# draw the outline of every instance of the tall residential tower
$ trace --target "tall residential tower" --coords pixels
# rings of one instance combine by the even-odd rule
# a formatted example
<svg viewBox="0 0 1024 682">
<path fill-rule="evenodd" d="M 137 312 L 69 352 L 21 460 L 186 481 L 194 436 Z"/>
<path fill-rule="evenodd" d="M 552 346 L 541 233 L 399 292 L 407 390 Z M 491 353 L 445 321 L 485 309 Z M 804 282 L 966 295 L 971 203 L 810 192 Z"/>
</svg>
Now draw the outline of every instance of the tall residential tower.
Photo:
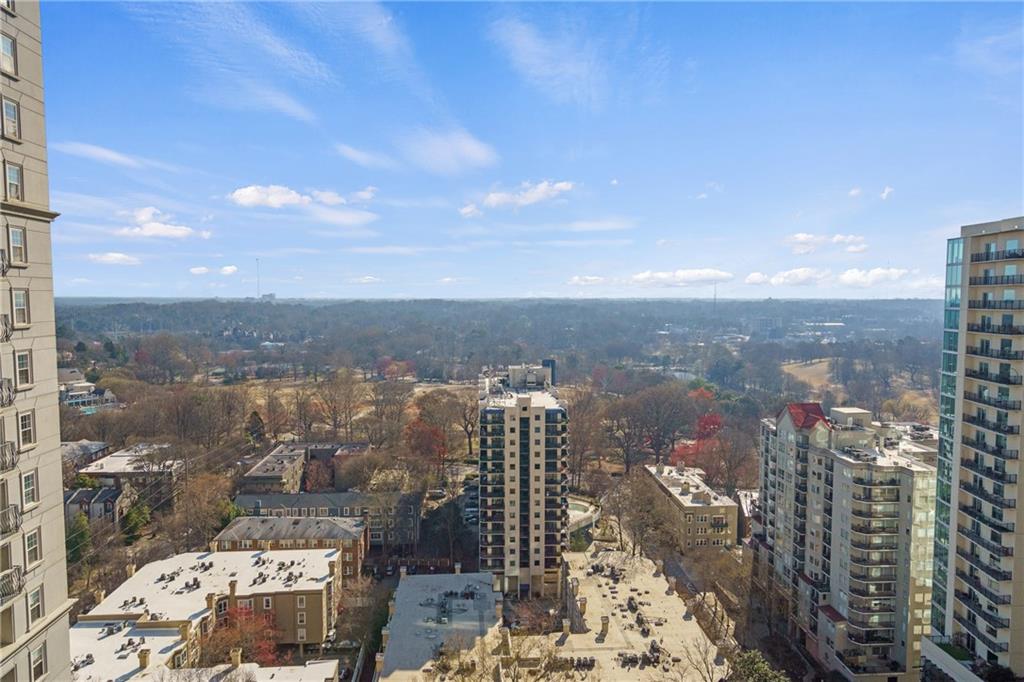
<svg viewBox="0 0 1024 682">
<path fill-rule="evenodd" d="M 50 224 L 56 216 L 49 208 L 39 2 L 1 0 L 0 9 L 0 96 L 2 100 L 2 156 L 4 185 L 0 207 L 0 403 L 0 682 L 70 679 L 67 577 L 59 431 Z"/>
<path fill-rule="evenodd" d="M 825 669 L 839 673 L 842 677 L 870 682 L 908 682 L 919 679 L 921 636 L 927 634 L 931 591 L 935 480 L 935 468 L 892 448 L 879 438 L 868 411 L 855 408 L 833 408 L 827 417 L 817 403 L 789 404 L 776 419 L 763 420 L 761 435 L 761 487 L 758 513 L 753 516 L 754 581 L 768 595 L 776 616 L 787 621 L 790 635 Z"/>
<path fill-rule="evenodd" d="M 557 597 L 560 586 L 561 553 L 567 542 L 567 413 L 552 391 L 553 362 L 540 366 L 513 366 L 504 371 L 485 373 L 480 382 L 480 570 L 500 574 L 503 592 L 527 596 Z"/>
<path fill-rule="evenodd" d="M 1018 676 L 1024 675 L 1024 616 L 1018 613 L 1024 606 L 1024 546 L 1015 548 L 1024 518 L 1017 516 L 1024 368 L 1024 217 L 962 227 L 961 236 L 947 241 L 945 309 L 940 396 L 940 438 L 936 511 L 933 635 L 924 642 L 925 678 L 974 680 L 992 665 L 1009 667 Z"/>
</svg>

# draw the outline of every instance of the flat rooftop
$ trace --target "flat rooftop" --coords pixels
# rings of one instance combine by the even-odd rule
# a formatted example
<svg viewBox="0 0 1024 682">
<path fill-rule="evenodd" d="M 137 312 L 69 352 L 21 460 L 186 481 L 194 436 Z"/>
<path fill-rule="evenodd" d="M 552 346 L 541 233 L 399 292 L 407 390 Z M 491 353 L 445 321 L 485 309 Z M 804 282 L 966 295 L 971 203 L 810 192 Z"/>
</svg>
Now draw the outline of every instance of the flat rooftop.
<svg viewBox="0 0 1024 682">
<path fill-rule="evenodd" d="M 380 680 L 397 681 L 418 681 L 425 679 L 424 670 L 432 668 L 436 649 L 446 641 L 457 641 L 468 649 L 474 648 L 478 640 L 492 634 L 496 634 L 500 625 L 495 606 L 502 597 L 501 592 L 493 592 L 493 576 L 489 573 L 410 575 L 402 578 L 395 593 L 395 611 L 388 624 L 389 638 L 386 646 Z M 445 596 L 445 592 L 455 592 L 455 596 Z M 442 616 L 442 609 L 448 615 Z"/>
<path fill-rule="evenodd" d="M 649 559 L 610 549 L 596 551 L 563 553 L 563 559 L 569 564 L 569 578 L 578 581 L 577 598 L 587 598 L 587 606 L 584 621 L 586 632 L 565 635 L 559 632 L 546 635 L 560 657 L 595 657 L 595 675 L 598 679 L 655 681 L 672 680 L 699 682 L 702 678 L 681 662 L 672 662 L 673 657 L 683 658 L 683 645 L 707 638 L 694 617 L 686 618 L 687 609 L 681 597 L 670 591 L 667 580 Z M 649 651 L 651 641 L 657 641 L 666 652 L 659 666 L 623 668 L 617 659 L 620 652 L 639 654 Z M 638 610 L 651 625 L 649 635 L 645 637 L 636 623 L 637 612 L 629 610 L 627 602 L 630 595 L 639 602 Z M 610 616 L 607 637 L 600 638 L 601 616 Z M 609 567 L 621 572 L 617 584 L 608 574 Z M 594 573 L 591 569 L 597 563 L 605 567 L 604 573 Z"/>
<path fill-rule="evenodd" d="M 908 452 L 898 449 L 856 448 L 837 449 L 833 448 L 828 450 L 835 458 L 853 466 L 869 466 L 883 468 L 902 468 L 914 472 L 922 472 L 935 471 L 935 467 L 922 461 Z"/>
<path fill-rule="evenodd" d="M 514 389 L 504 388 L 497 392 L 486 393 L 481 398 L 484 407 L 514 407 L 518 404 L 518 400 L 523 397 L 529 397 L 532 405 L 552 409 L 562 407 L 555 395 L 548 390 L 536 389 Z"/>
<path fill-rule="evenodd" d="M 682 471 L 673 467 L 665 466 L 659 475 L 657 466 L 648 464 L 647 469 L 659 482 L 666 489 L 685 506 L 699 507 L 704 506 L 738 506 L 735 500 L 715 492 L 703 481 L 701 469 L 687 468 Z"/>
<path fill-rule="evenodd" d="M 100 615 L 132 620 L 147 611 L 155 621 L 197 621 L 208 613 L 206 595 L 211 592 L 220 595 L 229 594 L 231 580 L 237 581 L 236 594 L 241 595 L 320 590 L 329 580 L 329 563 L 337 560 L 338 550 L 305 549 L 301 550 L 275 550 L 259 552 L 226 552 L 185 553 L 144 565 L 89 612 L 89 616 Z"/>
<path fill-rule="evenodd" d="M 168 471 L 182 467 L 182 462 L 175 460 L 166 461 L 158 465 L 146 460 L 147 457 L 158 454 L 163 450 L 169 448 L 170 444 L 139 444 L 112 453 L 94 461 L 83 467 L 78 471 L 93 476 L 101 476 L 105 474 L 141 473 L 149 471 Z"/>
<path fill-rule="evenodd" d="M 361 538 L 366 526 L 361 518 L 331 517 L 306 517 L 244 516 L 235 519 L 215 537 L 214 541 L 226 541 L 298 539 L 312 539 L 349 540 Z"/>
<path fill-rule="evenodd" d="M 298 463 L 304 462 L 305 450 L 295 451 L 278 452 L 279 448 L 258 461 L 245 475 L 246 477 L 279 478 L 294 467 Z"/>
</svg>

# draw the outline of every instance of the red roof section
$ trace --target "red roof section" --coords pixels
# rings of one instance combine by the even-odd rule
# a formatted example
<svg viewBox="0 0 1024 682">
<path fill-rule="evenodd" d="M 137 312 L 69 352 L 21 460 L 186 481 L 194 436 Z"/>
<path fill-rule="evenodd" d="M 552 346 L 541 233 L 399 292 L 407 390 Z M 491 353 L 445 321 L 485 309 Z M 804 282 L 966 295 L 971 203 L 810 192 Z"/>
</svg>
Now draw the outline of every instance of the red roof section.
<svg viewBox="0 0 1024 682">
<path fill-rule="evenodd" d="M 795 426 L 800 429 L 808 429 L 812 428 L 819 422 L 824 423 L 827 427 L 831 428 L 826 416 L 818 403 L 789 403 L 786 408 Z"/>
</svg>

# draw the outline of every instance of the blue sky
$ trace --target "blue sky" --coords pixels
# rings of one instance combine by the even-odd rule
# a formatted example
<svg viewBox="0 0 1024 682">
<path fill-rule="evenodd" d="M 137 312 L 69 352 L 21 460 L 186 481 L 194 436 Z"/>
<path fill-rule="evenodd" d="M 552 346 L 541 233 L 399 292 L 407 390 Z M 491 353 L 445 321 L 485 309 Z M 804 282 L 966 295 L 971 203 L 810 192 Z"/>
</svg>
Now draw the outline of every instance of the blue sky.
<svg viewBox="0 0 1024 682">
<path fill-rule="evenodd" d="M 263 291 L 286 297 L 493 297 L 528 296 L 704 297 L 803 297 L 939 296 L 945 239 L 961 225 L 1024 214 L 1023 47 L 1021 4 L 492 5 L 484 4 L 137 4 L 49 2 L 42 6 L 52 206 L 63 215 L 53 226 L 55 285 L 57 295 L 254 296 L 259 258 Z"/>
</svg>

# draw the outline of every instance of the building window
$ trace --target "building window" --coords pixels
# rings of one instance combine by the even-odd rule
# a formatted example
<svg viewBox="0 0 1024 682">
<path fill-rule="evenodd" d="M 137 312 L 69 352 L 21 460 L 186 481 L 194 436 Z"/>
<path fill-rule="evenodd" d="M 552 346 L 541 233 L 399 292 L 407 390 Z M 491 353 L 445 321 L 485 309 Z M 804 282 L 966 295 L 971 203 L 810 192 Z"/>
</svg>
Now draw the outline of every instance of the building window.
<svg viewBox="0 0 1024 682">
<path fill-rule="evenodd" d="M 223 616 L 227 612 L 228 604 L 227 600 L 219 600 L 216 605 L 216 612 L 218 616 Z"/>
<path fill-rule="evenodd" d="M 297 628 L 297 641 L 301 642 L 305 641 L 306 637 L 306 628 Z"/>
<path fill-rule="evenodd" d="M 347 576 L 351 576 L 352 574 L 352 567 L 350 566 L 345 566 L 344 571 L 344 575 Z"/>
<path fill-rule="evenodd" d="M 33 624 L 43 616 L 43 587 L 40 586 L 28 593 L 27 600 L 27 605 L 29 624 Z"/>
<path fill-rule="evenodd" d="M 15 11 L 15 0 L 0 0 L 0 6 L 12 13 Z"/>
<path fill-rule="evenodd" d="M 306 625 L 306 611 L 299 611 L 297 614 L 297 625 Z"/>
<path fill-rule="evenodd" d="M 12 263 L 17 263 L 22 264 L 27 263 L 26 232 L 25 228 L 19 227 L 9 227 L 8 239 L 10 250 L 10 259 Z"/>
<path fill-rule="evenodd" d="M 32 361 L 31 350 L 24 350 L 15 352 L 15 364 L 17 385 L 20 387 L 30 386 L 33 382 Z"/>
<path fill-rule="evenodd" d="M 9 200 L 24 201 L 23 188 L 23 169 L 21 165 L 8 162 L 5 163 L 6 172 L 6 198 Z"/>
<path fill-rule="evenodd" d="M 30 680 L 34 682 L 43 678 L 47 671 L 46 643 L 44 642 L 38 647 L 30 651 L 29 659 L 30 667 Z"/>
<path fill-rule="evenodd" d="M 297 598 L 297 608 L 302 609 L 306 608 L 306 597 L 303 595 L 299 595 Z"/>
<path fill-rule="evenodd" d="M 253 599 L 237 599 L 237 607 L 242 610 L 246 610 L 251 611 L 253 606 Z"/>
<path fill-rule="evenodd" d="M 42 560 L 41 539 L 41 530 L 38 528 L 25 535 L 26 566 L 31 566 Z"/>
<path fill-rule="evenodd" d="M 18 103 L 13 100 L 4 97 L 2 101 L 3 125 L 3 135 L 8 138 L 13 139 L 20 139 L 20 107 Z"/>
<path fill-rule="evenodd" d="M 34 410 L 18 414 L 19 436 L 20 447 L 24 448 L 35 443 L 34 418 Z"/>
<path fill-rule="evenodd" d="M 16 44 L 14 38 L 5 34 L 0 34 L 0 70 L 10 74 L 17 74 Z"/>
<path fill-rule="evenodd" d="M 263 597 L 263 610 L 272 610 L 272 597 Z"/>
<path fill-rule="evenodd" d="M 23 507 L 27 508 L 36 504 L 39 502 L 39 495 L 37 481 L 37 471 L 33 470 L 22 475 L 22 491 Z"/>
<path fill-rule="evenodd" d="M 18 325 L 30 325 L 29 291 L 24 289 L 14 289 L 12 292 L 12 306 L 14 313 L 14 323 Z"/>
</svg>

